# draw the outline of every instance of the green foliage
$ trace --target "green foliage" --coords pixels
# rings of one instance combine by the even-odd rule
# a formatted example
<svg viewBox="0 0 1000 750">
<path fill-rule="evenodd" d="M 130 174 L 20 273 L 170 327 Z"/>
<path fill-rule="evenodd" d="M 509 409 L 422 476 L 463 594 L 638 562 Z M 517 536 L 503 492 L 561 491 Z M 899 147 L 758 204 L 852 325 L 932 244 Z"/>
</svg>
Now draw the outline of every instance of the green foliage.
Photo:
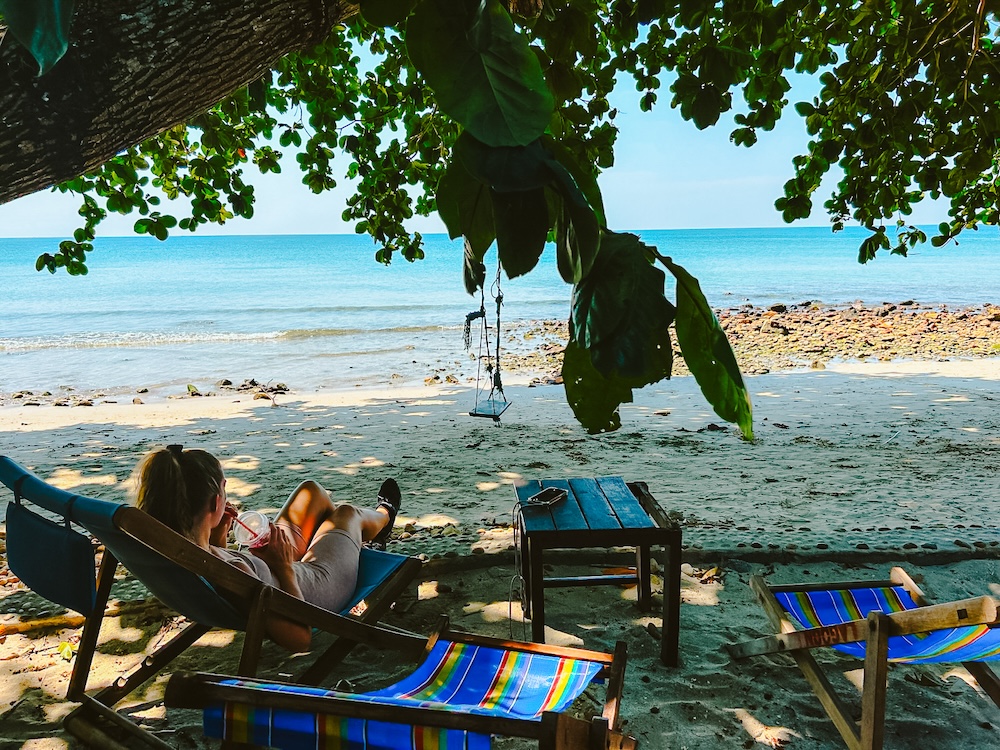
<svg viewBox="0 0 1000 750">
<path fill-rule="evenodd" d="M 677 299 L 676 330 L 678 342 L 688 366 L 706 398 L 720 417 L 738 425 L 745 439 L 753 440 L 751 401 L 733 352 L 726 336 L 705 298 L 696 279 L 683 268 L 667 258 L 661 258 L 663 262 L 677 280 Z"/>
<path fill-rule="evenodd" d="M 589 275 L 574 288 L 569 330 L 570 335 L 563 363 L 563 377 L 568 400 L 578 420 L 592 432 L 614 429 L 619 425 L 618 408 L 621 402 L 632 402 L 632 390 L 670 377 L 672 365 L 672 346 L 668 329 L 674 317 L 674 307 L 664 298 L 664 273 L 650 264 L 649 249 L 635 235 L 614 233 L 605 231 L 597 260 Z"/>
<path fill-rule="evenodd" d="M 731 142 L 750 147 L 786 112 L 790 73 L 818 75 L 822 88 L 814 100 L 793 105 L 812 138 L 775 205 L 787 222 L 806 217 L 817 207 L 815 191 L 832 168 L 844 176 L 824 205 L 836 231 L 852 220 L 873 231 L 858 253 L 863 262 L 882 249 L 904 254 L 921 235 L 904 227 L 913 205 L 927 196 L 948 198 L 950 214 L 931 243 L 942 246 L 969 227 L 1000 222 L 1000 177 L 997 160 L 1000 139 L 999 6 L 938 0 L 871 0 L 862 4 L 825 0 L 727 0 L 722 4 L 691 0 L 546 0 L 538 17 L 512 20 L 499 0 L 361 0 L 361 17 L 350 26 L 335 28 L 324 45 L 280 61 L 273 72 L 183 128 L 169 131 L 116 158 L 152 181 L 131 190 L 104 190 L 99 173 L 71 183 L 98 206 L 83 206 L 84 234 L 94 234 L 104 211 L 140 211 L 156 192 L 189 201 L 192 214 L 177 221 L 182 230 L 251 215 L 253 194 L 242 173 L 250 161 L 262 172 L 280 171 L 282 149 L 293 151 L 306 185 L 316 193 L 335 187 L 334 161 L 341 162 L 356 191 L 343 216 L 379 245 L 378 259 L 388 263 L 398 250 L 411 260 L 422 255 L 420 238 L 406 229 L 407 218 L 435 210 L 435 193 L 461 125 L 484 144 L 529 146 L 541 135 L 547 151 L 570 172 L 601 225 L 607 224 L 594 177 L 612 164 L 617 130 L 608 95 L 619 79 L 633 78 L 641 110 L 667 101 L 700 129 L 721 122 L 732 112 Z M 70 5 L 56 0 L 0 0 L 0 11 L 25 45 L 35 32 L 50 28 L 56 51 L 64 41 Z M 561 269 L 570 280 L 579 280 L 593 245 L 572 239 L 595 235 L 560 197 L 566 249 Z M 886 245 L 876 233 L 894 222 L 901 230 Z M 364 46 L 373 64 L 363 71 L 358 52 Z M 28 13 L 35 21 L 17 25 L 17 13 Z"/>
<path fill-rule="evenodd" d="M 39 75 L 45 75 L 62 57 L 68 48 L 70 28 L 75 0 L 0 0 L 0 18 L 7 26 L 13 37 L 33 55 L 39 67 Z"/>
<path fill-rule="evenodd" d="M 437 102 L 445 113 L 462 124 L 477 139 L 491 146 L 524 146 L 542 135 L 553 113 L 553 99 L 548 89 L 538 60 L 529 48 L 526 38 L 515 31 L 511 17 L 498 0 L 423 0 L 408 19 L 406 28 L 407 48 L 411 60 L 433 90 Z"/>
</svg>

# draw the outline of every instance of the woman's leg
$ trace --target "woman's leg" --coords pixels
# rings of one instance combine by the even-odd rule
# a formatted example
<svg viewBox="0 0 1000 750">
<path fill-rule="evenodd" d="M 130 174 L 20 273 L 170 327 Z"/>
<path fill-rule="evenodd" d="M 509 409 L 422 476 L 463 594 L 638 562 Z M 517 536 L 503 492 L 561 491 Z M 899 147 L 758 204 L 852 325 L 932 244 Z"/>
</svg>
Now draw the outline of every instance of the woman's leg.
<svg viewBox="0 0 1000 750">
<path fill-rule="evenodd" d="M 289 529 L 300 560 L 315 539 L 335 528 L 339 528 L 360 542 L 369 541 L 385 527 L 389 517 L 385 508 L 361 509 L 348 504 L 335 504 L 326 490 L 315 481 L 307 480 L 299 485 L 291 494 L 275 520 L 275 524 Z"/>
</svg>

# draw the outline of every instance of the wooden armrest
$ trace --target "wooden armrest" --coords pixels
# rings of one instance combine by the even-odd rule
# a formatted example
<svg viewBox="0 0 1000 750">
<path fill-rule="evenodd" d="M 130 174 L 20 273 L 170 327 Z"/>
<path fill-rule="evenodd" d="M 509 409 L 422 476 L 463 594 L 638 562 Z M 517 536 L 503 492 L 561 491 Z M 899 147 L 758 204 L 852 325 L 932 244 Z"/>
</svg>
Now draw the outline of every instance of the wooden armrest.
<svg viewBox="0 0 1000 750">
<path fill-rule="evenodd" d="M 975 598 L 917 608 L 888 615 L 890 637 L 963 626 L 994 623 L 997 619 L 997 603 L 987 595 Z M 869 629 L 868 620 L 856 620 L 845 623 L 781 633 L 726 647 L 732 658 L 744 658 L 752 656 L 829 646 L 866 640 Z"/>
</svg>

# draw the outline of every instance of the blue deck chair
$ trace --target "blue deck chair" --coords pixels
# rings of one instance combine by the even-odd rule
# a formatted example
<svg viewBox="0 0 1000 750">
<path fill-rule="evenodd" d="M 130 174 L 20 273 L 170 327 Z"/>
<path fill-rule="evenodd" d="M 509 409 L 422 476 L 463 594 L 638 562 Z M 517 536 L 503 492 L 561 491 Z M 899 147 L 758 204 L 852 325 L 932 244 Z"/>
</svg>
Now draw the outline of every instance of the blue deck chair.
<svg viewBox="0 0 1000 750">
<path fill-rule="evenodd" d="M 286 750 L 458 750 L 490 750 L 493 735 L 530 738 L 546 750 L 634 750 L 637 741 L 619 730 L 619 711 L 626 659 L 625 644 L 619 643 L 613 654 L 539 644 L 512 642 L 448 630 L 446 622 L 428 641 L 425 659 L 414 671 L 387 688 L 357 695 L 287 683 L 266 682 L 202 673 L 174 673 L 168 682 L 165 699 L 167 707 L 202 709 L 204 734 L 227 742 Z M 601 715 L 585 720 L 569 715 L 566 710 L 595 679 L 607 682 L 606 697 Z"/>
<path fill-rule="evenodd" d="M 156 673 L 213 627 L 246 631 L 238 672 L 242 676 L 255 676 L 263 640 L 265 619 L 273 612 L 340 637 L 296 679 L 307 684 L 317 684 L 359 641 L 386 648 L 421 649 L 426 639 L 375 624 L 420 570 L 420 559 L 366 549 L 362 551 L 358 584 L 350 604 L 340 613 L 332 613 L 265 584 L 208 553 L 143 512 L 131 506 L 87 497 L 53 487 L 6 457 L 0 455 L 0 479 L 15 495 L 6 512 L 8 566 L 36 594 L 84 615 L 86 619 L 66 697 L 82 704 L 64 723 L 73 734 L 94 734 L 88 720 L 95 714 L 157 747 L 169 747 L 113 710 L 113 706 Z M 166 606 L 192 621 L 179 633 L 144 659 L 134 671 L 92 695 L 86 692 L 89 672 L 118 562 Z M 76 528 L 81 526 L 104 548 L 99 571 L 95 574 L 97 546 Z"/>
<path fill-rule="evenodd" d="M 751 577 L 751 586 L 778 634 L 726 647 L 733 658 L 788 652 L 793 657 L 850 749 L 879 750 L 883 747 L 888 663 L 916 664 L 941 662 L 962 664 L 974 676 L 985 693 L 1000 707 L 1000 681 L 986 662 L 1000 661 L 1000 627 L 997 604 L 990 596 L 930 605 L 916 583 L 900 568 L 892 568 L 889 580 L 847 583 L 769 586 L 760 576 Z M 860 728 L 809 651 L 814 648 L 827 646 L 865 661 Z"/>
</svg>

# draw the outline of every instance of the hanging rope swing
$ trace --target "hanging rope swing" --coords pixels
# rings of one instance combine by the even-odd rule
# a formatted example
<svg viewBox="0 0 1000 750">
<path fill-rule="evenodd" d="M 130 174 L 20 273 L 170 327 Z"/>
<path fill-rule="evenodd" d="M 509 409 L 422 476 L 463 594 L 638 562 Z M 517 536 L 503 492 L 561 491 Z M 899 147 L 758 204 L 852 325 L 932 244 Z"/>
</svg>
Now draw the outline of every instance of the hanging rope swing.
<svg viewBox="0 0 1000 750">
<path fill-rule="evenodd" d="M 501 269 L 498 261 L 496 277 L 491 288 L 491 295 L 495 301 L 496 313 L 495 353 L 490 350 L 489 327 L 485 305 L 485 285 L 480 287 L 481 295 L 481 308 L 466 315 L 464 330 L 464 343 L 467 351 L 472 349 L 471 326 L 473 321 L 481 320 L 480 328 L 479 347 L 477 357 L 476 398 L 474 408 L 469 412 L 470 416 L 491 418 L 498 424 L 502 413 L 511 405 L 504 394 L 501 376 L 501 309 L 503 302 L 503 296 L 500 284 Z"/>
</svg>

